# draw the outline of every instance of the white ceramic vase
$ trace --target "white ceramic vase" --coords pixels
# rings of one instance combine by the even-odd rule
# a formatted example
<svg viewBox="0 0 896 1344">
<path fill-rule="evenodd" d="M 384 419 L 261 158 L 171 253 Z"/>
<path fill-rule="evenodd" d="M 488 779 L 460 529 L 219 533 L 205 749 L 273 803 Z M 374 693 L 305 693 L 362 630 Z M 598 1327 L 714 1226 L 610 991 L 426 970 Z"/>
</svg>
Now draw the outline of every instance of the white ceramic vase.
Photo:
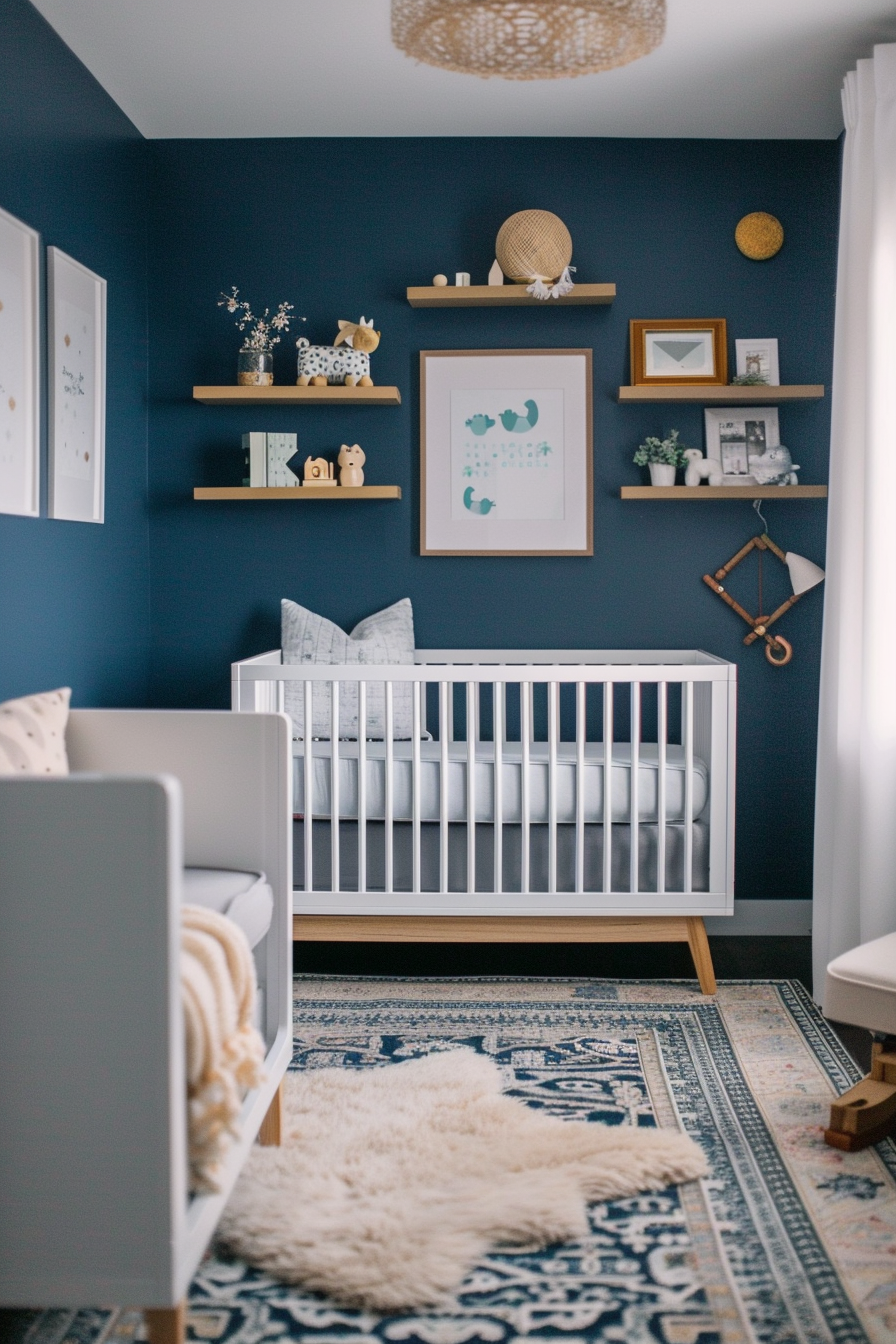
<svg viewBox="0 0 896 1344">
<path fill-rule="evenodd" d="M 649 463 L 649 469 L 652 486 L 674 486 L 675 482 L 676 468 L 674 465 L 663 463 Z"/>
</svg>

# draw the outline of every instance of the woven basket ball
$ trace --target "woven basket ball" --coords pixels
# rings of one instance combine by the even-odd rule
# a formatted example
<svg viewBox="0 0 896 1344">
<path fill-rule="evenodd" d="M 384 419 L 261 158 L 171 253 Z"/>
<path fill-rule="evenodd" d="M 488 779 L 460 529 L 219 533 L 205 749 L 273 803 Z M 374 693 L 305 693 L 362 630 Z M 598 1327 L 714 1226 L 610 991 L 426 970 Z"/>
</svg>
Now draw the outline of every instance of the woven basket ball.
<svg viewBox="0 0 896 1344">
<path fill-rule="evenodd" d="M 496 258 L 505 276 L 518 283 L 529 283 L 536 279 L 549 283 L 555 282 L 570 263 L 572 255 L 572 239 L 563 221 L 553 213 L 541 210 L 525 210 L 517 213 L 508 218 L 501 227 L 496 239 Z"/>
<path fill-rule="evenodd" d="M 765 212 L 754 212 L 743 217 L 736 226 L 735 241 L 740 251 L 747 257 L 754 260 L 767 260 L 777 254 L 783 244 L 784 236 L 783 228 L 777 218 Z"/>
</svg>

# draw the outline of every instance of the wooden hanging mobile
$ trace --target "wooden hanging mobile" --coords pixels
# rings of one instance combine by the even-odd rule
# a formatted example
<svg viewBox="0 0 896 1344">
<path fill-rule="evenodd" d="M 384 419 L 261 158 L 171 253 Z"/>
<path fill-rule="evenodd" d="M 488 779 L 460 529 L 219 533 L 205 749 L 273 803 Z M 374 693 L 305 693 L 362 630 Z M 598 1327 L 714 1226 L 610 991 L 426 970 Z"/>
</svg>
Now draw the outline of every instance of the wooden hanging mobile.
<svg viewBox="0 0 896 1344">
<path fill-rule="evenodd" d="M 705 574 L 703 580 L 713 592 L 717 593 L 751 628 L 751 632 L 744 638 L 744 645 L 750 645 L 758 639 L 764 639 L 766 659 L 774 666 L 785 666 L 793 657 L 793 647 L 784 636 L 769 634 L 769 628 L 796 603 L 802 593 L 795 593 L 781 605 L 769 616 L 763 615 L 763 553 L 769 551 L 786 565 L 787 561 L 785 554 L 764 531 L 760 536 L 754 537 L 712 576 Z M 758 603 L 760 615 L 753 617 L 723 588 L 722 581 L 754 548 L 759 552 Z"/>
</svg>

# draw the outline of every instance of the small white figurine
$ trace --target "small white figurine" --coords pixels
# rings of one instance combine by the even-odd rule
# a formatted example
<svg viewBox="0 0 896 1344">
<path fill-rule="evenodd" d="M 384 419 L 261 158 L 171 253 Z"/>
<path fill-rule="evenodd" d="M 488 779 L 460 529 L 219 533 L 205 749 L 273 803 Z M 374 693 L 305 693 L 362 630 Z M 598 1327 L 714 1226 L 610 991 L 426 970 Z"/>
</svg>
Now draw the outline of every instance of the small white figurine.
<svg viewBox="0 0 896 1344">
<path fill-rule="evenodd" d="M 363 485 L 364 479 L 363 465 L 366 460 L 366 455 L 358 444 L 350 445 L 342 444 L 338 456 L 338 464 L 340 468 L 340 485 L 344 487 L 357 487 Z"/>
<path fill-rule="evenodd" d="M 791 454 L 784 445 L 774 447 L 768 446 L 761 455 L 749 457 L 749 471 L 760 485 L 798 485 L 797 473 L 801 468 L 792 462 Z"/>
<path fill-rule="evenodd" d="M 495 259 L 488 275 L 488 286 L 502 286 L 504 283 L 504 275 L 500 265 Z"/>
<path fill-rule="evenodd" d="M 685 486 L 698 486 L 703 479 L 707 479 L 710 486 L 722 485 L 723 481 L 723 470 L 720 460 L 709 458 L 705 458 L 699 449 L 686 449 L 684 453 L 687 463 L 685 474 Z"/>
<path fill-rule="evenodd" d="M 470 274 L 466 272 L 457 272 L 455 276 L 455 287 L 470 287 Z"/>
</svg>

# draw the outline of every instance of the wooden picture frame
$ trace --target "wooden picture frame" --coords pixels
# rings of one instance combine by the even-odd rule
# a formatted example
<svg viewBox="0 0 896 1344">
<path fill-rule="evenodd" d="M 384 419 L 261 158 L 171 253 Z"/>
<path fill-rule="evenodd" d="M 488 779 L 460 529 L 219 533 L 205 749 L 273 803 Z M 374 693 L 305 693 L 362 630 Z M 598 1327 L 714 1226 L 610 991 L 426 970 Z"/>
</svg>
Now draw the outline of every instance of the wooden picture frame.
<svg viewBox="0 0 896 1344">
<path fill-rule="evenodd" d="M 666 319 L 648 320 L 634 319 L 630 321 L 631 382 L 636 386 L 665 385 L 726 385 L 728 380 L 727 331 L 726 318 L 714 319 Z"/>
<path fill-rule="evenodd" d="M 591 349 L 425 350 L 420 353 L 421 556 L 589 556 L 593 554 L 593 460 L 592 353 Z"/>
<path fill-rule="evenodd" d="M 51 518 L 82 522 L 103 523 L 104 515 L 106 356 L 106 281 L 57 248 L 47 248 L 48 307 L 49 477 L 48 513 Z"/>
<path fill-rule="evenodd" d="M 0 513 L 37 517 L 40 512 L 40 335 L 39 278 L 40 234 L 13 216 L 0 208 Z"/>
</svg>

